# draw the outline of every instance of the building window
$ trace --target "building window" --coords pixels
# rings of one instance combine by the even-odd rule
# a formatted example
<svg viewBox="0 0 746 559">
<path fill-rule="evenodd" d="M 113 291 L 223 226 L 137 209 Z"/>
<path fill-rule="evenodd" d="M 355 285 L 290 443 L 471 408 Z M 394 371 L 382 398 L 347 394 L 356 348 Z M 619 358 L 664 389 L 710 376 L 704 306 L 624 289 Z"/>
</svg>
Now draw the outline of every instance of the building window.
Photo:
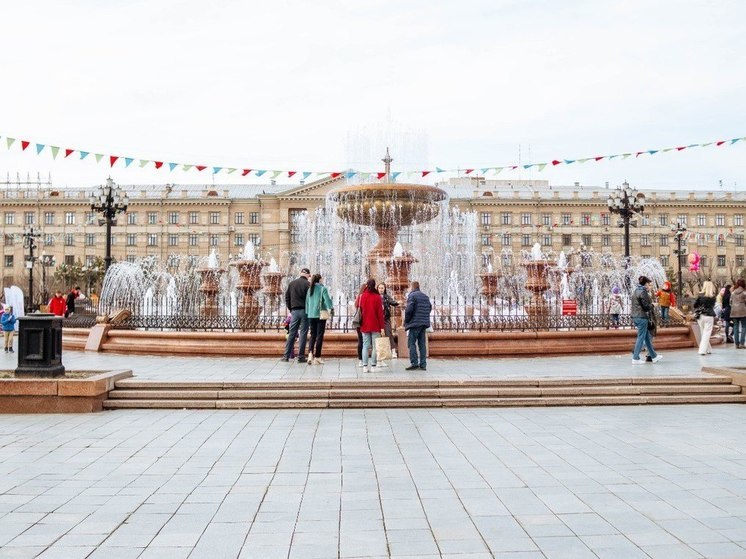
<svg viewBox="0 0 746 559">
<path fill-rule="evenodd" d="M 591 225 L 591 214 L 589 213 L 582 213 L 581 216 L 581 225 Z"/>
<path fill-rule="evenodd" d="M 589 248 L 592 246 L 592 235 L 585 234 L 581 236 L 581 243 L 585 246 Z"/>
<path fill-rule="evenodd" d="M 70 247 L 74 246 L 74 234 L 67 233 L 69 234 L 65 234 L 65 246 Z"/>
<path fill-rule="evenodd" d="M 545 234 L 544 236 L 543 234 L 542 245 L 545 246 L 552 246 L 552 236 L 547 234 Z"/>
<path fill-rule="evenodd" d="M 250 212 L 250 224 L 259 224 L 259 212 Z"/>
<path fill-rule="evenodd" d="M 743 247 L 744 245 L 744 235 L 742 234 L 736 234 L 734 238 L 735 240 L 735 245 L 738 247 Z"/>
<path fill-rule="evenodd" d="M 688 224 L 688 216 L 685 214 L 679 214 L 677 217 L 677 221 L 680 225 L 685 226 L 689 225 Z"/>
<path fill-rule="evenodd" d="M 602 246 L 605 247 L 610 247 L 611 245 L 611 236 L 607 234 L 603 234 L 605 235 L 602 235 Z"/>
<path fill-rule="evenodd" d="M 127 215 L 127 224 L 130 225 L 136 225 L 137 223 L 137 212 L 128 212 Z"/>
<path fill-rule="evenodd" d="M 44 217 L 44 221 L 45 225 L 54 225 L 55 217 L 55 213 L 53 212 L 45 212 Z"/>
<path fill-rule="evenodd" d="M 244 246 L 244 238 L 243 234 L 239 233 L 237 233 L 234 238 L 234 245 L 237 246 Z"/>
<path fill-rule="evenodd" d="M 218 212 L 209 212 L 209 224 L 215 225 L 220 224 L 220 213 Z M 212 245 L 210 246 L 214 246 L 216 245 Z"/>
<path fill-rule="evenodd" d="M 521 245 L 524 247 L 528 247 L 532 246 L 531 237 L 531 235 L 525 234 L 524 233 L 521 237 Z"/>
<path fill-rule="evenodd" d="M 501 223 L 504 225 L 510 225 L 512 222 L 512 214 L 509 212 L 502 212 L 501 217 Z"/>
<path fill-rule="evenodd" d="M 75 263 L 75 256 L 73 255 L 65 255 L 64 259 L 64 263 L 68 266 L 73 266 Z"/>
<path fill-rule="evenodd" d="M 511 235 L 508 233 L 504 233 L 502 236 L 502 245 L 505 246 L 511 246 Z"/>
<path fill-rule="evenodd" d="M 92 255 L 86 255 L 85 258 L 85 266 L 90 267 L 92 267 L 94 262 L 94 258 L 96 258 Z"/>
<path fill-rule="evenodd" d="M 718 255 L 717 258 L 717 267 L 725 267 L 726 265 L 726 256 L 724 255 Z"/>
<path fill-rule="evenodd" d="M 5 212 L 4 217 L 4 221 L 5 225 L 14 225 L 15 221 L 15 213 L 13 212 Z"/>
<path fill-rule="evenodd" d="M 524 225 L 531 225 L 532 223 L 532 214 L 530 213 L 522 213 L 521 216 L 521 224 Z"/>
<path fill-rule="evenodd" d="M 490 235 L 481 235 L 481 242 L 482 246 L 490 246 L 491 242 Z"/>
<path fill-rule="evenodd" d="M 669 266 L 669 256 L 667 255 L 663 255 L 659 257 L 659 260 L 661 264 L 661 266 L 665 268 Z"/>
<path fill-rule="evenodd" d="M 157 246 L 158 242 L 157 234 L 151 234 L 148 234 L 147 241 L 147 246 Z"/>
<path fill-rule="evenodd" d="M 301 219 L 301 217 L 305 215 L 306 211 L 305 209 L 289 209 L 288 214 L 290 230 L 290 242 L 294 244 L 300 242 L 303 238 L 303 233 L 299 229 L 299 222 Z"/>
<path fill-rule="evenodd" d="M 168 223 L 172 225 L 175 225 L 179 223 L 179 213 L 177 212 L 169 212 L 168 215 Z"/>
<path fill-rule="evenodd" d="M 545 213 L 543 214 L 542 215 L 542 225 L 545 226 L 552 226 L 552 215 L 550 214 Z"/>
<path fill-rule="evenodd" d="M 85 242 L 86 246 L 94 246 L 95 244 L 95 234 L 87 233 L 86 235 Z"/>
<path fill-rule="evenodd" d="M 481 212 L 480 215 L 480 222 L 482 226 L 490 226 L 491 224 L 491 218 L 492 214 L 489 212 Z"/>
<path fill-rule="evenodd" d="M 706 255 L 701 255 L 700 262 L 701 269 L 702 268 L 706 268 L 708 267 L 709 257 Z M 682 268 L 687 266 L 688 257 L 685 253 L 680 256 L 681 264 Z"/>
<path fill-rule="evenodd" d="M 65 212 L 65 224 L 68 225 L 74 225 L 75 223 L 75 213 L 73 212 L 67 211 L 69 212 Z"/>
<path fill-rule="evenodd" d="M 148 225 L 156 225 L 158 222 L 158 213 L 156 212 L 149 212 L 148 211 L 147 216 Z"/>
<path fill-rule="evenodd" d="M 168 239 L 168 246 L 173 247 L 179 246 L 178 245 L 178 235 L 174 234 L 169 234 Z"/>
<path fill-rule="evenodd" d="M 648 234 L 641 234 L 640 237 L 640 245 L 646 247 L 651 246 L 650 239 Z"/>
<path fill-rule="evenodd" d="M 214 234 L 213 234 L 209 236 L 209 246 L 212 247 L 217 247 L 219 243 L 219 236 Z"/>
<path fill-rule="evenodd" d="M 33 212 L 24 212 L 24 225 L 34 225 L 35 223 L 35 213 Z"/>
<path fill-rule="evenodd" d="M 570 234 L 563 234 L 562 237 L 562 245 L 565 246 L 571 246 L 572 244 L 572 235 Z"/>
<path fill-rule="evenodd" d="M 129 254 L 131 255 L 127 255 L 126 258 L 127 262 L 132 263 L 134 263 L 136 260 L 136 255 Z"/>
<path fill-rule="evenodd" d="M 649 226 L 650 224 L 650 218 L 648 214 L 642 214 L 641 217 L 641 225 L 644 226 Z"/>
<path fill-rule="evenodd" d="M 248 239 L 255 247 L 259 246 L 261 241 L 259 235 L 253 233 L 248 235 Z"/>
<path fill-rule="evenodd" d="M 744 222 L 743 218 L 743 214 L 735 214 L 734 217 L 734 225 L 737 226 L 743 226 Z"/>
<path fill-rule="evenodd" d="M 719 247 L 724 247 L 725 245 L 725 237 L 723 236 L 718 236 L 717 239 L 716 245 Z"/>
<path fill-rule="evenodd" d="M 234 223 L 237 225 L 242 225 L 244 222 L 244 216 L 243 212 L 236 212 L 234 215 Z"/>
<path fill-rule="evenodd" d="M 189 224 L 199 224 L 199 212 L 194 211 L 190 211 L 189 214 Z"/>
<path fill-rule="evenodd" d="M 717 214 L 716 217 L 716 226 L 725 226 L 725 215 L 723 214 Z"/>
<path fill-rule="evenodd" d="M 664 247 L 664 246 L 668 246 L 668 240 L 669 242 L 668 236 L 664 235 L 660 235 L 659 238 L 659 246 Z"/>
<path fill-rule="evenodd" d="M 127 246 L 136 246 L 137 242 L 137 235 L 135 234 L 127 234 L 127 238 L 126 242 Z"/>
<path fill-rule="evenodd" d="M 54 236 L 51 234 L 45 234 L 44 239 L 44 245 L 47 246 L 53 246 L 54 244 Z"/>
<path fill-rule="evenodd" d="M 735 260 L 736 266 L 739 267 L 743 267 L 744 265 L 744 255 L 736 255 Z"/>
<path fill-rule="evenodd" d="M 190 247 L 194 247 L 198 246 L 198 235 L 196 234 L 189 234 L 188 242 Z"/>
<path fill-rule="evenodd" d="M 14 242 L 14 238 L 13 235 L 8 234 L 4 234 L 4 245 L 7 246 L 13 246 Z"/>
<path fill-rule="evenodd" d="M 567 213 L 563 213 L 561 217 L 561 221 L 562 225 L 570 225 L 572 221 L 572 219 L 571 214 Z"/>
<path fill-rule="evenodd" d="M 658 219 L 659 225 L 662 226 L 667 226 L 668 224 L 668 214 L 659 214 Z"/>
<path fill-rule="evenodd" d="M 4 260 L 4 266 L 8 268 L 12 268 L 14 265 L 14 256 L 12 255 L 5 255 Z"/>
<path fill-rule="evenodd" d="M 601 224 L 602 226 L 606 226 L 610 225 L 610 214 L 608 213 L 602 213 L 601 216 Z"/>
<path fill-rule="evenodd" d="M 706 215 L 704 214 L 698 214 L 697 217 L 697 226 L 706 226 Z"/>
</svg>

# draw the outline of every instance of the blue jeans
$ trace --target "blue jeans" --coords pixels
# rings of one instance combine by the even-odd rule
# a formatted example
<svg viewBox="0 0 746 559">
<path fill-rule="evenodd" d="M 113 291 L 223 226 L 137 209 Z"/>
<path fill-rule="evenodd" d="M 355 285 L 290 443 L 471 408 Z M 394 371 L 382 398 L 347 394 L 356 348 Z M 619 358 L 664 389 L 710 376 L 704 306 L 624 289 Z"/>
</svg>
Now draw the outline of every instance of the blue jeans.
<svg viewBox="0 0 746 559">
<path fill-rule="evenodd" d="M 363 332 L 362 335 L 363 340 L 362 353 L 362 359 L 364 367 L 368 366 L 368 353 L 371 348 L 370 362 L 371 360 L 371 366 L 375 367 L 377 364 L 377 356 L 375 342 L 374 340 L 380 336 L 380 332 Z"/>
<path fill-rule="evenodd" d="M 409 328 L 408 333 L 408 345 L 410 364 L 414 366 L 426 367 L 426 326 Z M 417 350 L 419 347 L 419 364 Z"/>
<path fill-rule="evenodd" d="M 663 321 L 667 322 L 669 317 L 669 313 L 670 307 L 665 306 L 661 306 L 660 308 L 661 312 L 661 317 Z"/>
<path fill-rule="evenodd" d="M 657 354 L 654 349 L 652 343 L 652 338 L 648 330 L 648 317 L 633 317 L 632 320 L 637 329 L 637 337 L 633 352 L 633 360 L 640 360 L 640 353 L 644 343 L 647 348 L 648 354 L 651 358 L 655 358 Z"/>
<path fill-rule="evenodd" d="M 732 317 L 733 327 L 733 336 L 735 341 L 738 346 L 743 346 L 746 341 L 746 317 Z"/>
<path fill-rule="evenodd" d="M 300 337 L 299 348 L 299 360 L 304 361 L 306 357 L 305 351 L 306 347 L 307 335 L 309 328 L 309 322 L 306 314 L 305 309 L 295 309 L 291 311 L 291 320 L 285 350 L 283 357 L 289 359 L 294 345 L 296 335 L 300 330 L 299 339 Z"/>
</svg>

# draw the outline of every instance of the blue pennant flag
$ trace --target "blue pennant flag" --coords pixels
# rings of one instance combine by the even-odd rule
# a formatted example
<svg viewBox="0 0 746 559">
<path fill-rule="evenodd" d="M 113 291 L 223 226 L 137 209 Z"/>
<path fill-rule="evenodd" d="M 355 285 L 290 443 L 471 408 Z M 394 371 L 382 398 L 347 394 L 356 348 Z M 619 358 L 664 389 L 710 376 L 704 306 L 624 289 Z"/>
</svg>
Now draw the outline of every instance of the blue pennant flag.
<svg viewBox="0 0 746 559">
<path fill-rule="evenodd" d="M 133 158 L 129 158 L 125 157 L 125 168 L 129 166 L 133 161 Z"/>
<path fill-rule="evenodd" d="M 564 163 L 569 165 L 570 164 L 574 163 L 576 160 L 565 159 L 564 162 Z"/>
<path fill-rule="evenodd" d="M 171 162 L 169 163 L 168 163 L 170 171 L 173 171 L 176 167 L 179 164 Z"/>
<path fill-rule="evenodd" d="M 735 138 L 730 141 L 731 144 L 734 144 L 740 140 L 742 139 L 740 138 Z"/>
<path fill-rule="evenodd" d="M 302 172 L 303 180 L 305 180 L 313 173 L 311 172 Z"/>
<path fill-rule="evenodd" d="M 445 170 L 441 168 L 437 167 L 436 168 L 436 173 L 440 173 L 445 172 Z"/>
<path fill-rule="evenodd" d="M 400 172 L 395 172 L 391 174 L 392 180 L 396 180 L 396 178 L 402 173 Z"/>
<path fill-rule="evenodd" d="M 488 168 L 483 168 L 482 167 L 481 172 L 483 175 L 487 173 L 486 172 L 490 169 Z"/>
<path fill-rule="evenodd" d="M 660 150 L 648 150 L 647 153 L 650 153 L 648 154 L 652 155 L 658 152 Z"/>
<path fill-rule="evenodd" d="M 355 176 L 358 173 L 354 171 L 350 171 L 346 173 L 345 174 L 346 178 L 351 178 Z"/>
<path fill-rule="evenodd" d="M 260 177 L 268 171 L 264 170 L 257 170 L 255 173 L 257 177 Z"/>
<path fill-rule="evenodd" d="M 218 174 L 223 168 L 221 167 L 213 167 L 213 174 Z"/>
<path fill-rule="evenodd" d="M 43 149 L 44 149 L 45 145 L 43 144 L 38 144 L 37 142 L 36 147 L 37 154 L 40 154 Z"/>
<path fill-rule="evenodd" d="M 534 164 L 525 164 L 527 165 L 523 165 L 524 170 L 525 169 L 528 169 L 534 166 Z"/>
<path fill-rule="evenodd" d="M 89 154 L 89 152 L 85 151 L 80 151 L 80 159 L 82 160 L 86 158 Z"/>
</svg>

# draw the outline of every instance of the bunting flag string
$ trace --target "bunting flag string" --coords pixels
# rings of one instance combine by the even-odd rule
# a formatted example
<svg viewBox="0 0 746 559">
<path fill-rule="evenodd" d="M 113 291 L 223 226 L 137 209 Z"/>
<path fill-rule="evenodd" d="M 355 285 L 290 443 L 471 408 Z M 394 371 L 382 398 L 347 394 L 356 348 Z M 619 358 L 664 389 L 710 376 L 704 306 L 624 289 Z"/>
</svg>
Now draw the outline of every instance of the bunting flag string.
<svg viewBox="0 0 746 559">
<path fill-rule="evenodd" d="M 729 139 L 689 144 L 681 143 L 675 146 L 664 148 L 634 150 L 615 154 L 570 158 L 554 158 L 544 162 L 483 167 L 455 168 L 444 168 L 437 166 L 432 169 L 409 170 L 393 172 L 391 176 L 394 180 L 399 176 L 425 178 L 433 173 L 438 174 L 446 173 L 470 176 L 477 171 L 484 175 L 492 174 L 497 175 L 503 171 L 510 171 L 518 169 L 544 171 L 546 167 L 553 168 L 557 166 L 607 161 L 619 158 L 624 161 L 630 158 L 650 157 L 662 153 L 679 153 L 696 148 L 731 146 L 742 141 L 746 144 L 746 136 Z M 164 161 L 98 153 L 93 154 L 97 165 L 105 158 L 111 168 L 118 166 L 128 167 L 137 160 L 140 168 L 152 168 L 160 170 L 167 166 L 169 172 L 179 169 L 185 172 L 210 170 L 212 175 L 233 173 L 240 168 L 209 164 L 191 164 L 175 162 L 169 162 L 164 165 Z M 306 171 L 250 168 L 241 168 L 241 177 L 252 174 L 256 177 L 261 177 L 266 174 L 273 180 L 283 176 L 290 179 L 297 175 L 304 181 L 313 175 L 315 179 L 344 177 L 350 179 L 357 177 L 364 179 L 374 176 L 378 181 L 385 178 L 384 172 L 349 169 L 345 171 Z M 47 150 L 55 161 L 60 151 L 64 149 L 64 159 L 77 152 L 80 160 L 85 160 L 91 152 L 75 148 L 61 148 L 55 145 L 33 142 L 37 157 Z M 17 138 L 6 136 L 0 136 L 4 137 L 7 150 L 12 150 L 14 145 L 19 145 L 21 151 L 25 153 L 33 141 L 23 140 L 16 144 Z"/>
</svg>

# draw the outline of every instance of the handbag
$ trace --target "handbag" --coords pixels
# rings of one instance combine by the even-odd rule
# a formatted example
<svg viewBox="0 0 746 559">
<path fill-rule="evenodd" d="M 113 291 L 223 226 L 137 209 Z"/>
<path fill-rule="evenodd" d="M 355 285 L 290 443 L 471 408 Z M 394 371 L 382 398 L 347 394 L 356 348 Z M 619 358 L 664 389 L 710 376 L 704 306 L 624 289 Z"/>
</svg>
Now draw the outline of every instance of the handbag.
<svg viewBox="0 0 746 559">
<path fill-rule="evenodd" d="M 331 318 L 330 311 L 322 308 L 323 296 L 323 291 L 319 300 L 319 320 L 323 320 L 325 321 L 330 319 Z"/>
<path fill-rule="evenodd" d="M 385 336 L 382 336 L 375 339 L 375 345 L 377 360 L 391 359 L 392 357 L 390 342 L 389 338 Z"/>
<path fill-rule="evenodd" d="M 358 307 L 355 311 L 355 312 L 352 318 L 351 325 L 354 328 L 359 328 L 361 327 L 362 319 L 362 315 L 360 307 Z"/>
</svg>

